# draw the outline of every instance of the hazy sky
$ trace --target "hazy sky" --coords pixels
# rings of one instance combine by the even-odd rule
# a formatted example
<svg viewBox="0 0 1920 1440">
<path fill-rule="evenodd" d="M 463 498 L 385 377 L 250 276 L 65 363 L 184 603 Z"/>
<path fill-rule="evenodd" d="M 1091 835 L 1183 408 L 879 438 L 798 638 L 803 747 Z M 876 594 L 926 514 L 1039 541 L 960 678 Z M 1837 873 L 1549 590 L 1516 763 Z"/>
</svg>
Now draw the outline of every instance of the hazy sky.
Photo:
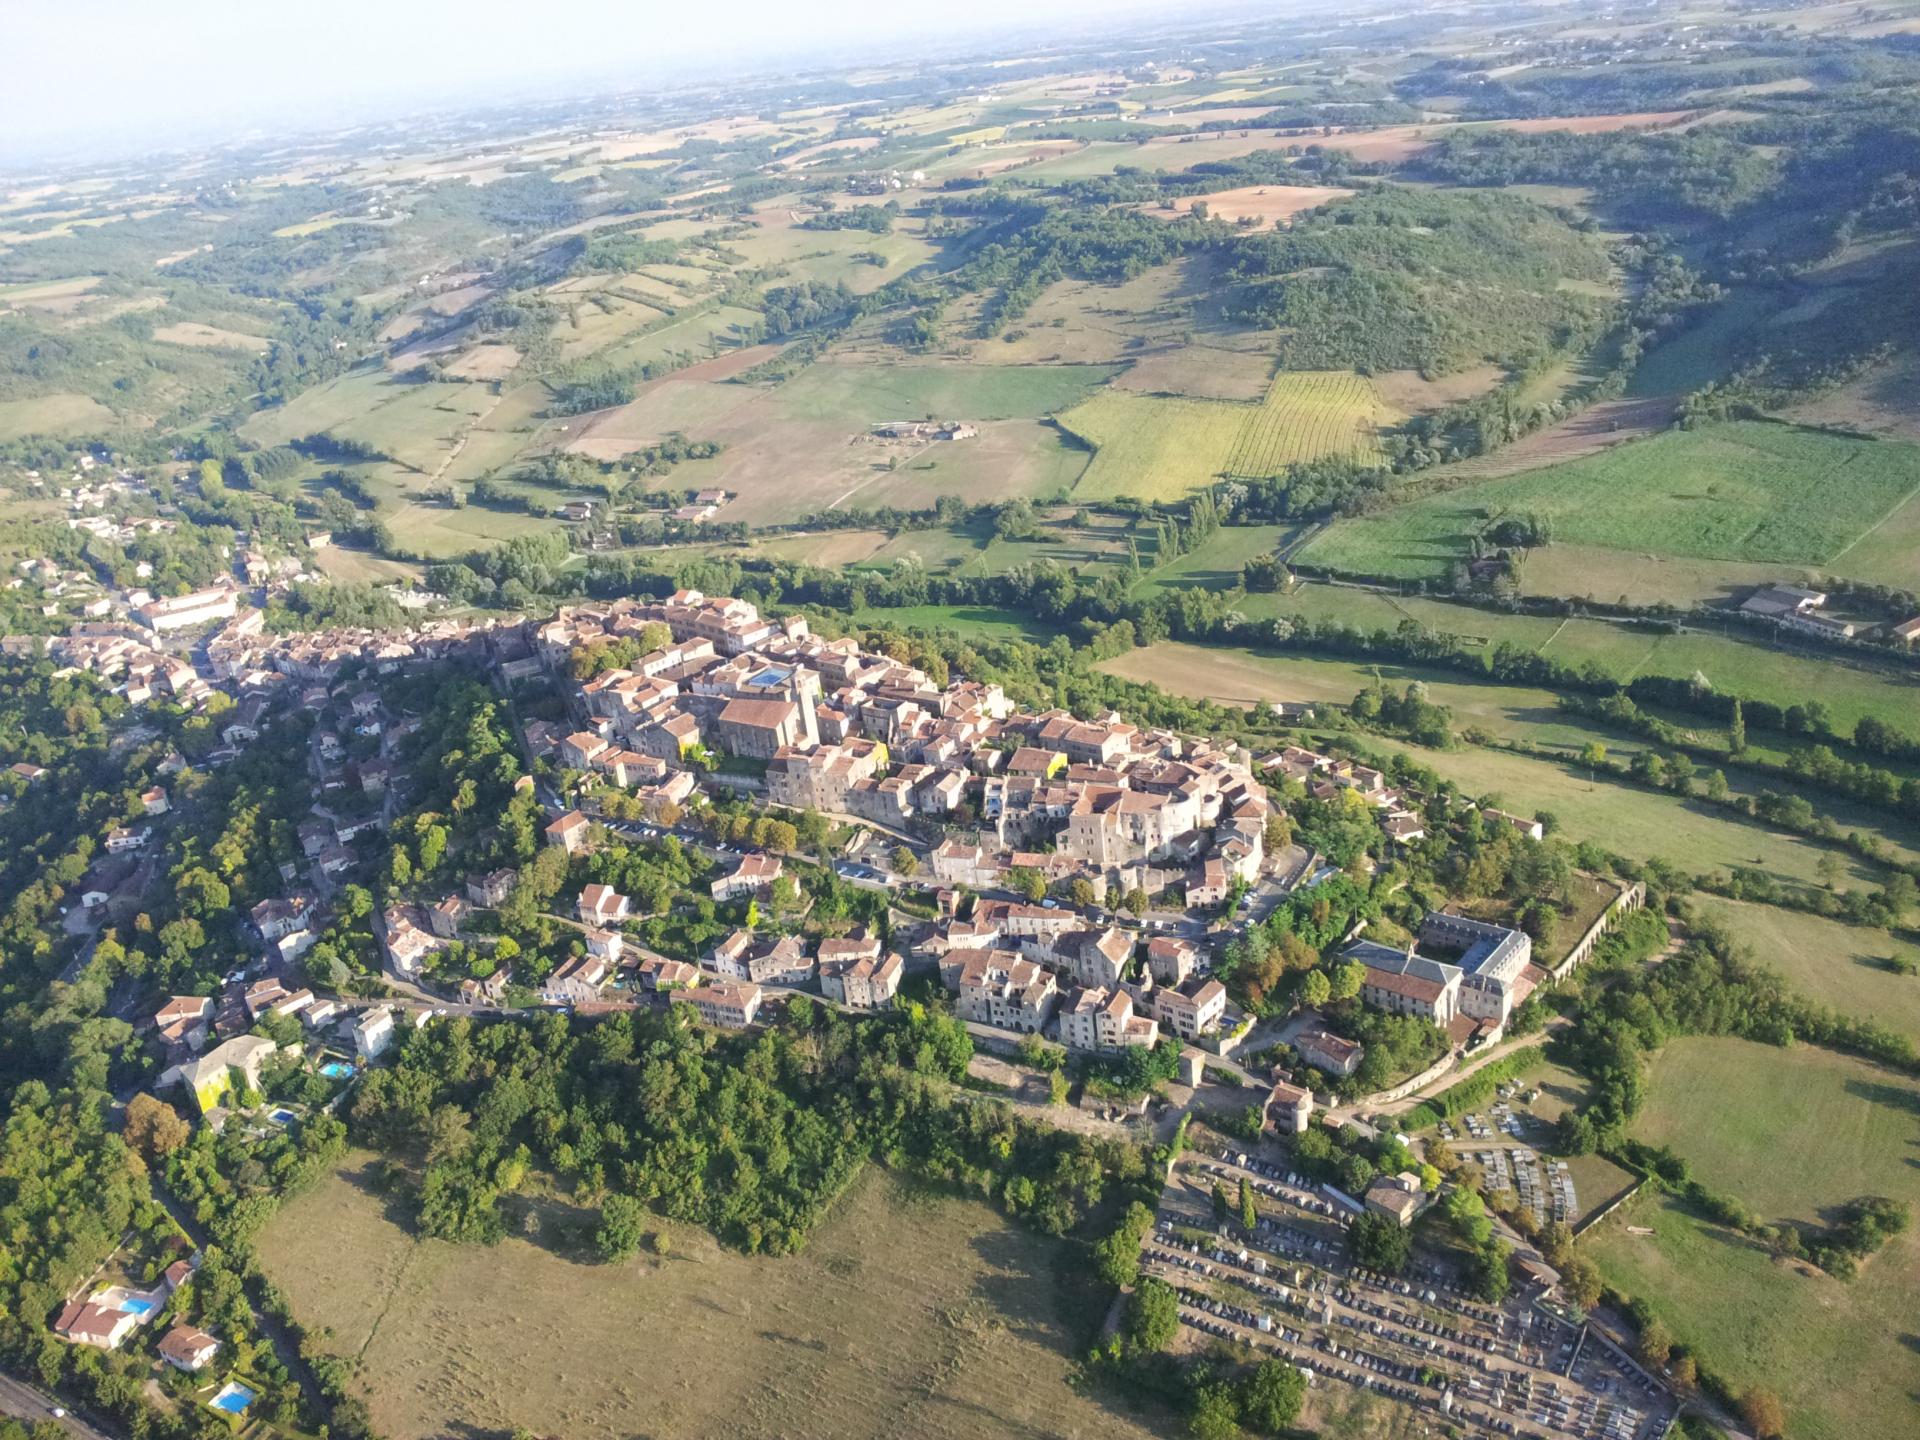
<svg viewBox="0 0 1920 1440">
<path fill-rule="evenodd" d="M 996 38 L 1043 23 L 1078 23 L 1144 10 L 1169 18 L 1197 6 L 1178 0 L 976 0 L 633 0 L 84 0 L 0 0 L 0 32 L 8 62 L 0 95 L 0 161 L 72 146 L 134 148 L 188 138 L 201 140 L 292 123 L 331 123 L 371 110 L 387 115 L 459 101 L 554 91 L 577 77 L 601 91 L 690 64 L 735 59 L 762 64 L 828 46 L 869 46 L 876 60 L 899 54 L 891 42 L 908 37 L 945 37 L 965 51 L 992 47 Z"/>
</svg>

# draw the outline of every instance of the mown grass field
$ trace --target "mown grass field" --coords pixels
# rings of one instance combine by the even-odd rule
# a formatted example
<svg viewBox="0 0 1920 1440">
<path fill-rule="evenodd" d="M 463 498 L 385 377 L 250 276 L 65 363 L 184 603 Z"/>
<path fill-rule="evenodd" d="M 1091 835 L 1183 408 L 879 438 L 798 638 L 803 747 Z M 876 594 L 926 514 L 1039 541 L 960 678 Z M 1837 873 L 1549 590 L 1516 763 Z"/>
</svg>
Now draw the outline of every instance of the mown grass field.
<svg viewBox="0 0 1920 1440">
<path fill-rule="evenodd" d="M 852 617 L 857 624 L 898 631 L 917 628 L 951 630 L 963 636 L 980 636 L 992 639 L 1042 639 L 1043 633 L 1029 616 L 1012 610 L 988 606 L 928 606 L 900 607 L 854 611 Z"/>
<path fill-rule="evenodd" d="M 1845 574 L 1845 552 L 1920 489 L 1920 448 L 1903 442 L 1860 439 L 1758 422 L 1742 422 L 1691 431 L 1669 431 L 1560 466 L 1462 488 L 1371 517 L 1342 520 L 1304 549 L 1301 561 L 1353 572 L 1408 579 L 1439 579 L 1468 554 L 1470 540 L 1497 517 L 1536 515 L 1549 519 L 1556 542 L 1712 560 L 1832 566 Z M 1531 587 L 1552 586 L 1553 547 L 1534 551 L 1526 565 Z"/>
<path fill-rule="evenodd" d="M 1253 558 L 1271 554 L 1291 532 L 1292 526 L 1238 526 L 1222 528 L 1196 549 L 1143 576 L 1136 589 L 1143 594 L 1159 590 L 1180 590 L 1198 587 L 1210 590 L 1226 590 L 1240 583 L 1243 568 Z"/>
<path fill-rule="evenodd" d="M 595 1220 L 557 1201 L 539 1204 L 540 1246 L 517 1235 L 490 1249 L 413 1241 L 367 1187 L 370 1156 L 358 1153 L 334 1175 L 288 1204 L 261 1235 L 262 1265 L 325 1348 L 360 1360 L 352 1386 L 368 1400 L 376 1429 L 396 1440 L 503 1435 L 516 1426 L 573 1440 L 677 1440 L 819 1435 L 977 1440 L 1010 1435 L 1143 1438 L 1156 1432 L 1067 1385 L 1074 1354 L 1098 1319 L 1066 1314 L 1056 1274 L 1070 1251 L 1009 1226 L 983 1204 L 920 1192 L 874 1170 L 859 1178 L 797 1258 L 748 1258 L 720 1250 L 704 1232 L 670 1226 L 671 1257 L 606 1266 L 573 1248 Z"/>
<path fill-rule="evenodd" d="M 1228 402 L 1115 392 L 1102 393 L 1057 417 L 1059 424 L 1094 450 L 1093 458 L 1075 491 L 1081 499 L 1129 498 L 1174 501 L 1213 483 L 1223 474 L 1246 417 L 1246 406 Z"/>
<path fill-rule="evenodd" d="M 1097 365 L 1000 365 L 944 364 L 873 365 L 824 362 L 807 367 L 777 391 L 779 411 L 793 419 L 830 421 L 856 429 L 887 420 L 951 419 L 972 422 L 1016 418 L 1037 419 L 1078 404 L 1113 374 L 1113 367 Z"/>
<path fill-rule="evenodd" d="M 1739 1388 L 1760 1382 L 1777 1390 L 1789 1404 L 1791 1440 L 1842 1440 L 1910 1431 L 1914 1391 L 1920 1388 L 1920 1349 L 1913 1344 L 1913 1296 L 1920 1291 L 1920 1237 L 1910 1230 L 1868 1262 L 1854 1281 L 1843 1283 L 1771 1259 L 1755 1242 L 1701 1221 L 1669 1202 L 1646 1200 L 1629 1207 L 1624 1222 L 1653 1228 L 1654 1236 L 1630 1236 L 1621 1221 L 1610 1221 L 1582 1242 L 1613 1285 L 1648 1300 L 1679 1337 L 1698 1348 L 1703 1363 Z M 1854 1060 L 1805 1045 L 1785 1050 L 1733 1039 L 1687 1038 L 1670 1043 L 1652 1063 L 1647 1105 L 1635 1133 L 1674 1146 L 1706 1184 L 1741 1198 L 1768 1219 L 1823 1220 L 1840 1204 L 1867 1193 L 1920 1202 L 1920 1173 L 1910 1161 L 1920 1128 L 1920 1084 Z"/>
<path fill-rule="evenodd" d="M 88 396 L 77 394 L 56 394 L 27 400 L 0 401 L 0 442 L 30 435 L 58 435 L 75 434 L 99 427 L 110 427 L 117 423 L 113 412 Z"/>
</svg>

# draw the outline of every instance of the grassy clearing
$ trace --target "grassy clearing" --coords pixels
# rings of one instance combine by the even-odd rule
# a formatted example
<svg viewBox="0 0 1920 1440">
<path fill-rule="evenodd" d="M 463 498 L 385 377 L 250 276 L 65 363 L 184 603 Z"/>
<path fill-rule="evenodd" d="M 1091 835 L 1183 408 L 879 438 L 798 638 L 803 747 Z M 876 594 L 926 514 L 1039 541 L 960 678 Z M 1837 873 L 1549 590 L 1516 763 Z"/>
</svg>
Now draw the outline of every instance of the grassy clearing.
<svg viewBox="0 0 1920 1440">
<path fill-rule="evenodd" d="M 1034 621 L 1023 613 L 997 607 L 928 605 L 855 611 L 852 617 L 857 624 L 899 631 L 920 628 L 950 630 L 965 636 L 980 636 L 997 640 L 1041 638 Z"/>
<path fill-rule="evenodd" d="M 1746 562 L 1679 557 L 1601 547 L 1555 543 L 1550 550 L 1533 553 L 1519 575 L 1521 593 L 1530 596 L 1546 595 L 1638 605 L 1671 604 L 1682 607 L 1735 601 L 1756 586 L 1769 583 L 1801 583 L 1814 578 L 1814 567 L 1784 567 L 1777 563 Z"/>
<path fill-rule="evenodd" d="M 1669 1203 L 1633 1206 L 1631 1222 L 1653 1227 L 1654 1236 L 1633 1236 L 1611 1222 L 1585 1242 L 1611 1282 L 1647 1298 L 1681 1336 L 1700 1349 L 1705 1363 L 1739 1386 L 1766 1382 L 1787 1399 L 1793 1440 L 1826 1440 L 1899 1433 L 1910 1428 L 1912 1394 L 1920 1385 L 1920 1352 L 1911 1344 L 1912 1299 L 1920 1282 L 1920 1240 L 1911 1231 L 1888 1246 L 1847 1284 L 1773 1262 L 1752 1242 L 1690 1217 Z M 1655 1058 L 1638 1134 L 1675 1146 L 1707 1184 L 1737 1195 L 1767 1217 L 1819 1222 L 1841 1203 L 1867 1193 L 1920 1202 L 1920 1172 L 1912 1164 L 1920 1086 L 1855 1060 L 1810 1047 L 1781 1050 L 1736 1039 L 1690 1038 L 1673 1042 Z"/>
<path fill-rule="evenodd" d="M 30 435 L 69 435 L 119 424 L 113 412 L 88 396 L 70 393 L 62 393 L 26 400 L 0 401 L 0 442 Z"/>
<path fill-rule="evenodd" d="M 1633 1130 L 1637 1137 L 1675 1149 L 1712 1186 L 1737 1194 L 1765 1218 L 1819 1224 L 1836 1206 L 1865 1193 L 1920 1199 L 1920 1177 L 1906 1157 L 1920 1133 L 1920 1082 L 1825 1049 L 1804 1045 L 1784 1049 L 1728 1037 L 1688 1037 L 1671 1042 L 1655 1056 L 1648 1078 L 1648 1101 Z M 1777 1164 L 1781 1144 L 1793 1146 L 1794 1165 Z M 1699 1103 L 1703 1094 L 1715 1097 L 1711 1107 Z"/>
<path fill-rule="evenodd" d="M 388 559 L 368 551 L 332 545 L 312 553 L 309 564 L 332 580 L 358 584 L 391 584 L 420 580 L 424 568 L 416 564 Z"/>
<path fill-rule="evenodd" d="M 1783 294 L 1754 288 L 1736 291 L 1699 322 L 1647 354 L 1630 381 L 1628 394 L 1638 396 L 1677 395 L 1689 393 L 1726 376 L 1736 363 L 1738 345 L 1745 336 L 1791 302 Z"/>
<path fill-rule="evenodd" d="M 1842 1013 L 1854 1015 L 1920 1038 L 1920 978 L 1898 975 L 1886 967 L 1888 956 L 1920 963 L 1920 945 L 1879 930 L 1857 928 L 1818 917 L 1699 894 L 1692 901 L 1703 916 L 1722 925 L 1747 946 L 1756 961 L 1782 974 L 1795 990 Z"/>
<path fill-rule="evenodd" d="M 1216 591 L 1230 589 L 1239 584 L 1244 566 L 1258 556 L 1272 554 L 1293 529 L 1288 526 L 1231 526 L 1223 527 L 1196 549 L 1143 576 L 1135 592 L 1145 594 L 1158 590 L 1203 588 Z M 1146 564 L 1152 557 L 1143 557 Z"/>
<path fill-rule="evenodd" d="M 911 1434 L 945 1440 L 1011 1435 L 1146 1437 L 1151 1431 L 1065 1384 L 1087 1317 L 1065 1314 L 1054 1270 L 1065 1250 L 1005 1224 L 982 1204 L 926 1194 L 872 1171 L 855 1183 L 798 1258 L 745 1258 L 720 1250 L 704 1233 L 670 1226 L 672 1258 L 603 1266 L 570 1249 L 594 1219 L 555 1201 L 538 1206 L 542 1249 L 517 1236 L 490 1250 L 412 1241 L 366 1188 L 368 1155 L 352 1156 L 340 1173 L 290 1203 L 262 1235 L 264 1267 L 289 1297 L 295 1313 L 336 1352 L 361 1358 L 355 1381 L 381 1433 L 401 1439 L 502 1433 L 516 1425 L 577 1440 L 628 1440 L 641 1414 L 650 1437 L 765 1437 L 818 1432 L 816 1417 L 830 1417 L 832 1434 L 853 1437 Z"/>
<path fill-rule="evenodd" d="M 1844 552 L 1911 496 L 1920 482 L 1920 446 L 1847 437 L 1761 422 L 1742 422 L 1692 431 L 1671 431 L 1545 470 L 1459 489 L 1368 518 L 1342 521 L 1309 545 L 1300 558 L 1316 565 L 1406 579 L 1441 578 L 1468 554 L 1471 539 L 1501 515 L 1541 515 L 1552 521 L 1555 539 L 1573 544 L 1718 560 L 1838 565 L 1844 572 Z M 1531 556 L 1526 567 L 1552 570 L 1555 552 L 1549 547 Z"/>
<path fill-rule="evenodd" d="M 1037 419 L 1074 405 L 1111 377 L 1110 367 L 1087 365 L 1025 366 L 930 364 L 871 366 L 828 362 L 810 366 L 778 390 L 778 409 L 794 419 L 829 420 L 856 430 L 885 420 L 953 419 L 974 422 L 1016 418 Z"/>
<path fill-rule="evenodd" d="M 442 505 L 407 502 L 383 515 L 399 543 L 432 559 L 442 559 L 489 547 L 492 543 L 557 527 L 553 520 L 520 512 L 500 511 L 472 505 L 456 510 Z"/>
</svg>

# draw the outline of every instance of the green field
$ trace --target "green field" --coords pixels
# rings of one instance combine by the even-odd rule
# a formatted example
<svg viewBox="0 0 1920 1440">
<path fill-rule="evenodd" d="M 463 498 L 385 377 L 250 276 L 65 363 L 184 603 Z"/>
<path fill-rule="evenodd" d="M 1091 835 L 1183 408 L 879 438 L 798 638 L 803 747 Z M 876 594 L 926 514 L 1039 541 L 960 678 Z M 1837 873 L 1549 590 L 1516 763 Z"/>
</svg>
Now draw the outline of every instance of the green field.
<svg viewBox="0 0 1920 1440">
<path fill-rule="evenodd" d="M 935 418 L 976 422 L 1015 418 L 1037 419 L 1074 405 L 1113 375 L 1113 367 L 1096 365 L 1006 366 L 938 364 L 874 365 L 829 363 L 811 365 L 777 391 L 778 408 L 792 419 L 833 421 L 862 427 L 884 421 Z"/>
<path fill-rule="evenodd" d="M 1044 633 L 1029 616 L 1010 610 L 987 606 L 927 606 L 858 610 L 851 617 L 857 624 L 899 631 L 917 628 L 950 630 L 965 636 L 981 636 L 992 639 L 1044 639 Z"/>
<path fill-rule="evenodd" d="M 1920 1293 L 1920 1237 L 1910 1230 L 1865 1265 L 1857 1278 L 1845 1284 L 1771 1259 L 1758 1244 L 1687 1215 L 1671 1202 L 1643 1201 L 1582 1241 L 1613 1285 L 1648 1300 L 1682 1340 L 1698 1348 L 1703 1364 L 1736 1386 L 1767 1383 L 1788 1401 L 1792 1440 L 1842 1440 L 1910 1431 L 1913 1393 L 1920 1385 L 1920 1351 L 1911 1342 L 1914 1294 Z M 1806 1046 L 1784 1050 L 1733 1039 L 1690 1038 L 1673 1041 L 1654 1059 L 1647 1105 L 1635 1133 L 1674 1146 L 1707 1185 L 1738 1196 L 1765 1218 L 1821 1221 L 1834 1206 L 1868 1193 L 1920 1202 L 1920 1172 L 1913 1165 L 1920 1086 L 1858 1061 Z M 1625 1223 L 1652 1227 L 1653 1236 L 1628 1235 Z"/>
<path fill-rule="evenodd" d="M 1288 464 L 1337 454 L 1363 458 L 1378 453 L 1377 427 L 1393 417 L 1368 382 L 1355 375 L 1327 372 L 1303 372 L 1276 377 L 1261 404 L 1254 404 L 1113 391 L 1100 394 L 1058 417 L 1060 424 L 1095 450 L 1094 459 L 1075 491 L 1077 498 L 1177 500 L 1227 474 L 1273 476 Z"/>
<path fill-rule="evenodd" d="M 1690 431 L 1669 431 L 1560 466 L 1461 488 L 1371 517 L 1341 520 L 1299 555 L 1304 563 L 1401 579 L 1440 579 L 1469 554 L 1471 540 L 1498 517 L 1538 515 L 1550 520 L 1556 542 L 1711 559 L 1844 566 L 1844 552 L 1895 511 L 1920 485 L 1920 446 L 1854 438 L 1759 422 L 1742 422 Z M 1552 587 L 1553 547 L 1533 551 L 1525 564 L 1530 588 Z"/>
<path fill-rule="evenodd" d="M 1147 500 L 1174 501 L 1215 482 L 1223 474 L 1246 419 L 1248 407 L 1238 403 L 1113 392 L 1102 393 L 1058 417 L 1059 424 L 1096 451 L 1075 492 L 1080 499 L 1101 500 L 1129 497 Z"/>
<path fill-rule="evenodd" d="M 120 424 L 113 412 L 88 396 L 77 394 L 55 394 L 32 399 L 0 401 L 0 442 L 32 435 L 70 435 Z"/>
<path fill-rule="evenodd" d="M 515 1426 L 570 1439 L 745 1440 L 802 1433 L 974 1440 L 1012 1435 L 1145 1437 L 1154 1432 L 1066 1383 L 1096 1318 L 1067 1312 L 1055 1269 L 1069 1252 L 1059 1244 L 1010 1227 L 982 1203 L 926 1194 L 873 1169 L 855 1182 L 796 1258 L 747 1258 L 720 1249 L 704 1232 L 666 1224 L 672 1255 L 604 1266 L 586 1253 L 595 1217 L 554 1198 L 537 1202 L 538 1245 L 520 1232 L 493 1248 L 411 1240 L 370 1183 L 371 1156 L 356 1153 L 336 1175 L 289 1202 L 260 1236 L 261 1264 L 322 1348 L 357 1359 L 350 1387 L 368 1401 L 376 1429 L 393 1440 L 503 1436 Z"/>
<path fill-rule="evenodd" d="M 1222 528 L 1195 549 L 1143 576 L 1135 591 L 1144 595 L 1154 591 L 1191 589 L 1226 590 L 1240 584 L 1243 567 L 1257 556 L 1272 554 L 1291 532 L 1291 526 L 1231 526 Z"/>
</svg>

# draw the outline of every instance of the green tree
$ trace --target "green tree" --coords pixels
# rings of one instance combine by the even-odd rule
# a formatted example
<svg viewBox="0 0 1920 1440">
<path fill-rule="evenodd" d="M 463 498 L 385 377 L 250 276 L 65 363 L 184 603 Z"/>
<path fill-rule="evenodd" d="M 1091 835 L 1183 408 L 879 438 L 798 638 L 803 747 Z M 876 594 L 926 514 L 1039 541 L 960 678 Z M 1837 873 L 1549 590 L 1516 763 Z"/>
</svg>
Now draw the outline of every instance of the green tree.
<svg viewBox="0 0 1920 1440">
<path fill-rule="evenodd" d="M 1031 903 L 1037 903 L 1045 897 L 1047 890 L 1047 883 L 1043 874 L 1036 869 L 1022 867 L 1012 869 L 1007 872 L 1008 887 Z"/>
<path fill-rule="evenodd" d="M 1257 1227 L 1258 1213 L 1251 1184 L 1247 1178 L 1242 1176 L 1239 1183 L 1239 1210 L 1242 1226 L 1249 1232 L 1253 1232 Z"/>
<path fill-rule="evenodd" d="M 916 873 L 919 867 L 918 859 L 912 850 L 903 844 L 898 844 L 890 851 L 889 860 L 894 871 L 902 876 L 911 877 Z"/>
<path fill-rule="evenodd" d="M 1188 1418 L 1188 1433 L 1196 1440 L 1236 1440 L 1240 1436 L 1238 1399 L 1232 1386 L 1217 1382 L 1200 1386 L 1194 1393 Z"/>
<path fill-rule="evenodd" d="M 1241 1395 L 1241 1422 L 1249 1428 L 1269 1436 L 1279 1436 L 1291 1429 L 1298 1417 L 1304 1398 L 1306 1387 L 1305 1377 L 1300 1370 L 1282 1360 L 1271 1358 L 1262 1361 L 1244 1383 Z"/>
<path fill-rule="evenodd" d="M 1176 1292 L 1162 1280 L 1148 1278 L 1141 1281 L 1132 1294 L 1123 1326 L 1123 1336 L 1128 1349 L 1135 1352 L 1161 1351 L 1175 1339 L 1179 1331 L 1178 1298 Z"/>
<path fill-rule="evenodd" d="M 646 1208 L 637 1198 L 618 1192 L 606 1196 L 601 1205 L 601 1223 L 595 1233 L 595 1245 L 603 1260 L 611 1264 L 627 1259 L 637 1253 L 645 1237 Z"/>
<path fill-rule="evenodd" d="M 1407 1263 L 1411 1250 L 1411 1240 L 1408 1232 L 1390 1219 L 1367 1212 L 1356 1218 L 1348 1232 L 1349 1243 L 1356 1262 L 1367 1269 L 1386 1274 L 1398 1274 Z"/>
</svg>

